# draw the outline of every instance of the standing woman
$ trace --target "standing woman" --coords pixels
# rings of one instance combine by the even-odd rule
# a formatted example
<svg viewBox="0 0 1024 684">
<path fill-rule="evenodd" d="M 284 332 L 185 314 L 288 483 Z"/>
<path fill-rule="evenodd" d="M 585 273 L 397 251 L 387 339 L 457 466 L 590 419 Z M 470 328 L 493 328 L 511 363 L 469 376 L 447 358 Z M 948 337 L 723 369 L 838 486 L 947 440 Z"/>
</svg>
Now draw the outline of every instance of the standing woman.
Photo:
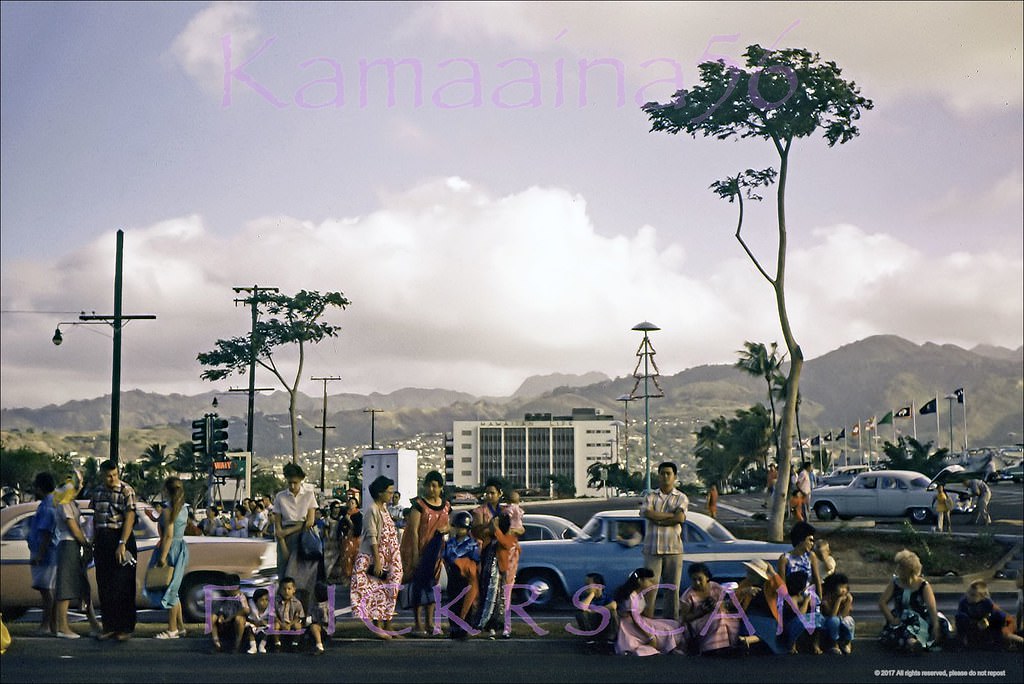
<svg viewBox="0 0 1024 684">
<path fill-rule="evenodd" d="M 81 474 L 75 471 L 73 480 L 54 492 L 55 518 L 55 534 L 58 540 L 57 555 L 57 572 L 54 592 L 56 637 L 74 640 L 80 636 L 71 629 L 68 622 L 68 612 L 71 601 L 81 602 L 85 604 L 87 616 L 92 627 L 91 636 L 98 636 L 101 632 L 92 604 L 89 584 L 86 574 L 87 558 L 83 558 L 83 553 L 91 558 L 92 548 L 80 524 L 81 513 L 74 499 L 80 490 Z"/>
<path fill-rule="evenodd" d="M 359 552 L 355 559 L 351 581 L 351 602 L 354 614 L 369 626 L 368 620 L 372 620 L 374 633 L 381 639 L 391 639 L 392 635 L 386 632 L 395 611 L 397 595 L 403 574 L 397 530 L 387 508 L 394 494 L 394 481 L 383 475 L 378 477 L 370 484 L 369 492 L 373 502 L 368 513 L 364 518 Z"/>
<path fill-rule="evenodd" d="M 314 588 L 319 576 L 321 560 L 308 560 L 300 557 L 299 548 L 301 533 L 313 528 L 315 524 L 315 514 L 317 507 L 315 492 L 303 486 L 305 474 L 301 467 L 294 463 L 287 463 L 282 470 L 288 484 L 287 488 L 277 493 L 272 508 L 272 516 L 277 544 L 278 578 L 291 577 L 295 582 L 297 592 L 307 612 L 314 602 Z"/>
<path fill-rule="evenodd" d="M 120 480 L 116 461 L 106 460 L 99 467 L 101 484 L 95 488 L 90 504 L 94 512 L 94 539 L 96 578 L 102 612 L 103 633 L 98 637 L 102 640 L 116 638 L 120 641 L 129 640 L 136 625 L 136 568 L 137 546 L 133 530 L 136 518 L 136 495 L 133 488 Z"/>
<path fill-rule="evenodd" d="M 177 639 L 186 635 L 179 595 L 180 587 L 188 565 L 189 555 L 188 549 L 183 537 L 188 520 L 188 512 L 184 502 L 184 490 L 182 482 L 178 477 L 171 476 L 164 481 L 162 492 L 164 497 L 159 525 L 161 536 L 159 548 L 151 555 L 150 567 L 156 566 L 163 567 L 169 565 L 173 567 L 173 573 L 169 585 L 163 590 L 154 592 L 146 591 L 147 597 L 154 606 L 158 603 L 162 607 L 168 609 L 168 629 L 154 636 L 158 639 Z"/>
<path fill-rule="evenodd" d="M 450 504 L 444 497 L 443 477 L 436 471 L 429 471 L 424 478 L 423 484 L 424 496 L 413 499 L 409 522 L 403 534 L 403 544 L 407 543 L 411 551 L 410 567 L 407 571 L 411 577 L 411 601 L 414 613 L 415 633 L 424 636 L 435 632 L 433 616 L 434 589 L 440 578 L 442 554 L 449 526 Z M 424 614 L 426 629 L 420 617 Z"/>
</svg>

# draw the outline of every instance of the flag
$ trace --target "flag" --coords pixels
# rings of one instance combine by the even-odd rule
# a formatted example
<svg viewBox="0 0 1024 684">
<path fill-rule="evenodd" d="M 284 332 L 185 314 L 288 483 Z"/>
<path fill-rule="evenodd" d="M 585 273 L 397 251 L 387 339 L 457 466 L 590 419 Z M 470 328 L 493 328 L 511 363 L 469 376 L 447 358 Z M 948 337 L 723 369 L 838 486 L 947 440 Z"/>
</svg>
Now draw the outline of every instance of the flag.
<svg viewBox="0 0 1024 684">
<path fill-rule="evenodd" d="M 856 424 L 851 427 L 851 436 L 858 436 L 860 432 L 861 426 L 860 428 L 860 423 Z"/>
<path fill-rule="evenodd" d="M 958 403 L 964 404 L 964 388 L 962 387 L 953 391 L 956 397 Z"/>
<path fill-rule="evenodd" d="M 808 439 L 804 439 L 800 441 L 800 447 L 805 448 L 809 448 L 811 445 L 811 441 Z"/>
<path fill-rule="evenodd" d="M 899 409 L 895 412 L 894 417 L 897 418 L 905 418 L 910 417 L 912 412 L 911 407 L 907 406 Z"/>
<path fill-rule="evenodd" d="M 813 437 L 810 442 L 811 446 L 819 446 L 821 442 L 821 440 L 820 435 Z"/>
<path fill-rule="evenodd" d="M 833 441 L 833 436 L 832 431 L 830 431 L 823 437 L 824 441 L 829 442 Z"/>
<path fill-rule="evenodd" d="M 889 410 L 882 419 L 878 421 L 877 425 L 892 424 L 893 420 L 893 411 Z"/>
<path fill-rule="evenodd" d="M 836 437 L 836 441 L 845 439 L 845 429 L 844 427 Z"/>
<path fill-rule="evenodd" d="M 937 398 L 932 398 L 919 409 L 919 413 L 923 415 L 935 413 L 937 412 Z"/>
<path fill-rule="evenodd" d="M 869 431 L 875 429 L 875 418 L 871 417 L 865 421 L 863 429 L 866 431 Z"/>
</svg>

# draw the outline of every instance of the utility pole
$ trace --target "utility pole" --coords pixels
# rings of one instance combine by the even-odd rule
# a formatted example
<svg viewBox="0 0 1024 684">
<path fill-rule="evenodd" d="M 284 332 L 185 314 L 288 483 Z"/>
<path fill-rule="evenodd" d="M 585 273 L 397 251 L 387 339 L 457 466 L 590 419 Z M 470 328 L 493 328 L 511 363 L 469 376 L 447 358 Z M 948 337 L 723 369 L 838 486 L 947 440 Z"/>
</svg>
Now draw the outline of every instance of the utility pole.
<svg viewBox="0 0 1024 684">
<path fill-rule="evenodd" d="M 322 417 L 321 426 L 315 426 L 322 430 L 321 458 L 320 481 L 321 490 L 326 496 L 325 467 L 326 437 L 326 430 L 335 428 L 335 426 L 327 426 L 327 383 L 330 381 L 341 381 L 341 376 L 323 376 L 321 377 L 311 377 L 310 379 L 316 381 L 323 381 L 323 396 Z"/>
<path fill-rule="evenodd" d="M 256 333 L 258 318 L 258 305 L 261 299 L 261 292 L 279 292 L 278 288 L 254 286 L 250 287 L 234 287 L 233 291 L 237 293 L 242 292 L 248 293 L 248 297 L 234 300 L 235 304 L 242 303 L 251 307 L 250 361 L 249 376 L 247 423 L 247 436 L 246 449 L 250 455 L 250 461 L 253 450 L 254 412 L 256 351 L 257 346 Z"/>
<path fill-rule="evenodd" d="M 382 412 L 384 409 L 370 408 L 366 408 L 362 412 L 371 414 L 371 450 L 376 450 L 375 439 L 375 417 L 376 413 Z"/>
</svg>

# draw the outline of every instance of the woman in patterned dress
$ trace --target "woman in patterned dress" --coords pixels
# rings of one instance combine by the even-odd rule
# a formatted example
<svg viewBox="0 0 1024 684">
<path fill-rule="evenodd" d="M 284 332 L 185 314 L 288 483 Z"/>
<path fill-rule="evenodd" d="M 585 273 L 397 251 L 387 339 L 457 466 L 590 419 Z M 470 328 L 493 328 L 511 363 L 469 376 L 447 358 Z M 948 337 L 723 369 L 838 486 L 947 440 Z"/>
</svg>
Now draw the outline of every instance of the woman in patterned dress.
<svg viewBox="0 0 1024 684">
<path fill-rule="evenodd" d="M 385 476 L 379 476 L 370 485 L 369 492 L 373 500 L 370 510 L 364 519 L 360 548 L 353 567 L 350 592 L 353 611 L 380 639 L 390 639 L 400 636 L 388 630 L 395 611 L 397 596 L 403 573 L 397 530 L 387 510 L 387 505 L 392 499 L 394 491 L 394 481 Z"/>
</svg>

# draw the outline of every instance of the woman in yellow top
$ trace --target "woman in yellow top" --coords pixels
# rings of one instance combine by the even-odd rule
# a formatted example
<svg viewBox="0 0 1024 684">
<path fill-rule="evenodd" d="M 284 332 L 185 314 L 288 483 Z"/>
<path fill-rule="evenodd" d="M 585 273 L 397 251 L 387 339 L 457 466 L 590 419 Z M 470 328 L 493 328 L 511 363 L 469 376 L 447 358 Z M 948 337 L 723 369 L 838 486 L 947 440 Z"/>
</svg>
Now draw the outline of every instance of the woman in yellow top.
<svg viewBox="0 0 1024 684">
<path fill-rule="evenodd" d="M 937 530 L 940 532 L 946 531 L 951 533 L 951 515 L 952 503 L 949 496 L 946 492 L 943 485 L 939 484 L 937 488 L 935 504 L 935 508 L 937 516 Z"/>
</svg>

